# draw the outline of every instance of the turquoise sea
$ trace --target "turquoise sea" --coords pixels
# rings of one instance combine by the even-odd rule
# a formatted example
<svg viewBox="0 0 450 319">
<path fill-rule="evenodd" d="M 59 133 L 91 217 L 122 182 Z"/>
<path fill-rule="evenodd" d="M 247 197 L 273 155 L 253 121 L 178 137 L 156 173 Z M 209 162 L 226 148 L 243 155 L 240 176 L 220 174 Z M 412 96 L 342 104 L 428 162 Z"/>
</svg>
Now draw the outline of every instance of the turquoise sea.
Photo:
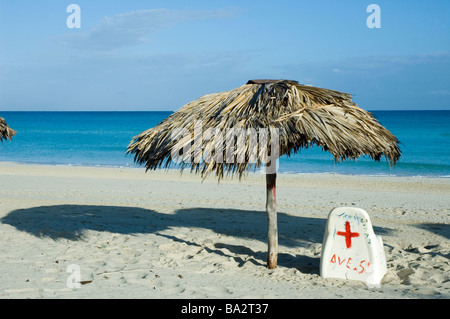
<svg viewBox="0 0 450 319">
<path fill-rule="evenodd" d="M 19 132 L 12 140 L 0 144 L 0 161 L 41 164 L 87 166 L 138 167 L 134 162 L 133 156 L 126 154 L 126 148 L 133 137 L 143 131 L 154 126 L 172 113 L 170 112 L 13 112 L 7 111 L 0 114 L 10 126 Z M 450 111 L 372 111 L 375 117 L 401 141 L 402 156 L 395 167 L 390 168 L 386 161 L 376 162 L 364 157 L 354 161 L 335 163 L 332 156 L 318 147 L 308 149 L 289 157 L 281 157 L 279 163 L 279 172 L 290 173 L 324 173 L 328 172 L 343 174 L 442 177 L 450 178 Z"/>
</svg>

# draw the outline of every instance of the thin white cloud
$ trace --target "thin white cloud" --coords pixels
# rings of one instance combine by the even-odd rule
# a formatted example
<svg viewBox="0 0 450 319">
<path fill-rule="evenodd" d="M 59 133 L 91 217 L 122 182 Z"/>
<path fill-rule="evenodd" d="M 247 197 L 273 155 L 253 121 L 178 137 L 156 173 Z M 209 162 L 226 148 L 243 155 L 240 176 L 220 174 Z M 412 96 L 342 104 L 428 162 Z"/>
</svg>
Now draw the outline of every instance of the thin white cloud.
<svg viewBox="0 0 450 319">
<path fill-rule="evenodd" d="M 349 58 L 338 60 L 310 62 L 305 62 L 293 64 L 279 65 L 278 67 L 288 73 L 309 74 L 319 74 L 322 76 L 339 75 L 343 75 L 347 76 L 351 74 L 355 75 L 379 74 L 383 75 L 395 72 L 402 76 L 403 70 L 407 70 L 416 67 L 423 67 L 426 72 L 428 66 L 429 67 L 438 65 L 447 66 L 450 64 L 450 52 L 442 52 L 438 53 L 432 53 L 412 55 L 396 56 L 369 56 Z"/>
<path fill-rule="evenodd" d="M 450 96 L 450 90 L 447 90 L 443 89 L 441 90 L 431 90 L 426 93 L 429 95 L 440 97 Z"/>
<path fill-rule="evenodd" d="M 286 78 L 296 79 L 301 83 L 310 83 L 317 86 L 350 93 L 354 96 L 354 101 L 366 109 L 431 109 L 448 108 L 449 84 L 450 78 L 447 71 L 450 66 L 450 52 L 439 52 L 411 55 L 381 56 L 367 56 L 327 61 L 305 62 L 294 64 L 279 65 Z"/>
<path fill-rule="evenodd" d="M 103 52 L 130 46 L 138 45 L 150 41 L 153 35 L 159 31 L 174 27 L 179 24 L 197 20 L 230 18 L 237 14 L 239 10 L 235 8 L 230 8 L 226 9 L 204 10 L 177 10 L 159 9 L 139 10 L 131 12 L 103 18 L 96 26 L 89 30 L 75 34 L 66 35 L 62 36 L 58 39 L 58 43 L 71 48 L 77 48 L 81 50 Z"/>
</svg>

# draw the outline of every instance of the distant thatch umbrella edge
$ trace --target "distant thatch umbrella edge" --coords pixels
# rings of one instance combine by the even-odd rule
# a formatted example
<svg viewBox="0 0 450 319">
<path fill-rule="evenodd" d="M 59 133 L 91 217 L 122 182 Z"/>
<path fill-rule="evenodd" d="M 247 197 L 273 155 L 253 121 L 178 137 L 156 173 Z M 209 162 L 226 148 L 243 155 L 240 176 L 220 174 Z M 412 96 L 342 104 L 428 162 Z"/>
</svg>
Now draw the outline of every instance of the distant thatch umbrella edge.
<svg viewBox="0 0 450 319">
<path fill-rule="evenodd" d="M 17 132 L 8 126 L 5 121 L 1 116 L 0 118 L 0 142 L 1 142 L 8 139 L 11 140 L 12 138 Z"/>
</svg>

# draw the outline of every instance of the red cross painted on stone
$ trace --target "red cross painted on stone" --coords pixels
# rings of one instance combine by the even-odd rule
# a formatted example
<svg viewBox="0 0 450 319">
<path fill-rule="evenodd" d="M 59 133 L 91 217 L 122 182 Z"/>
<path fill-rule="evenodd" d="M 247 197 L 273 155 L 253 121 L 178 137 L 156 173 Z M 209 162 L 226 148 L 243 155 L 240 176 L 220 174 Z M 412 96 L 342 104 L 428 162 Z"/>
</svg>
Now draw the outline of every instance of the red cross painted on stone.
<svg viewBox="0 0 450 319">
<path fill-rule="evenodd" d="M 355 232 L 351 232 L 350 223 L 347 221 L 345 224 L 345 232 L 339 231 L 338 230 L 337 235 L 344 236 L 345 238 L 346 246 L 347 248 L 351 248 L 352 241 L 350 240 L 354 237 L 359 237 L 359 233 Z"/>
</svg>

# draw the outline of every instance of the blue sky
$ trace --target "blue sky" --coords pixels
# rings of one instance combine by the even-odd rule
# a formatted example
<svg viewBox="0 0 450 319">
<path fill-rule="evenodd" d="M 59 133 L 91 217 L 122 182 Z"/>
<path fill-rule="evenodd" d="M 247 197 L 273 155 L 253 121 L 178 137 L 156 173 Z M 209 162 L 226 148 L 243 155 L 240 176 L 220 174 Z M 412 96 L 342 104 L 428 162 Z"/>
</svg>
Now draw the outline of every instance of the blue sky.
<svg viewBox="0 0 450 319">
<path fill-rule="evenodd" d="M 205 94 L 228 90 L 241 85 L 254 78 L 294 79 L 302 83 L 351 93 L 355 102 L 366 110 L 450 109 L 450 0 L 413 1 L 364 1 L 360 0 L 298 1 L 199 1 L 78 0 L 64 1 L 0 0 L 0 110 L 130 110 L 174 110 Z M 81 10 L 81 28 L 68 29 L 66 21 L 70 14 L 65 9 L 71 4 L 77 4 Z M 381 28 L 368 28 L 366 21 L 370 14 L 366 10 L 371 3 L 378 4 L 381 10 Z"/>
</svg>

